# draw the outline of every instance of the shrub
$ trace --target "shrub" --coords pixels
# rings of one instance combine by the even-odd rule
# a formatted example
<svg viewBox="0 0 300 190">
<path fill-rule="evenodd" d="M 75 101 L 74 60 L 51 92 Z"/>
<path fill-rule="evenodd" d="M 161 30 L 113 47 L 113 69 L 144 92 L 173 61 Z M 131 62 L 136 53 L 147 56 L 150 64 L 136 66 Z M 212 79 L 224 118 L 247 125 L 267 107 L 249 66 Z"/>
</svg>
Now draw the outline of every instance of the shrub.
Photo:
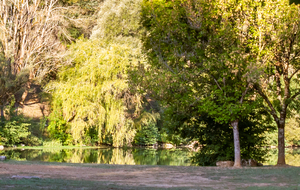
<svg viewBox="0 0 300 190">
<path fill-rule="evenodd" d="M 64 145 L 69 145 L 73 142 L 71 134 L 67 132 L 70 130 L 70 127 L 66 121 L 62 118 L 56 118 L 52 120 L 51 121 L 48 127 L 48 131 L 50 138 L 54 139 L 55 140 L 59 141 Z"/>
<path fill-rule="evenodd" d="M 155 144 L 158 140 L 158 130 L 156 124 L 157 123 L 151 122 L 148 123 L 150 124 L 142 126 L 142 129 L 137 132 L 135 137 L 134 140 L 135 144 L 140 145 L 151 145 Z"/>
<path fill-rule="evenodd" d="M 196 133 L 194 133 L 199 135 L 199 141 L 203 146 L 193 159 L 194 163 L 206 166 L 211 165 L 215 165 L 216 161 L 234 160 L 234 153 L 233 136 L 232 129 L 224 124 L 217 123 L 209 117 L 203 116 L 201 119 L 203 123 L 199 125 Z M 263 124 L 262 121 L 256 120 L 255 118 L 259 114 L 257 113 L 246 118 L 242 118 L 239 123 L 239 128 L 241 148 L 241 157 L 245 159 L 254 159 L 258 161 L 264 161 L 267 155 L 267 151 L 262 147 L 268 144 L 265 134 L 267 130 L 271 131 L 274 130 L 273 126 L 266 123 Z"/>
<path fill-rule="evenodd" d="M 54 140 L 50 141 L 44 141 L 43 144 L 44 147 L 61 147 L 62 145 L 62 143 L 58 140 Z"/>
<path fill-rule="evenodd" d="M 30 135 L 31 134 L 28 128 L 31 125 L 28 120 L 27 120 L 22 116 L 24 115 L 17 114 L 14 107 L 15 101 L 16 100 L 12 99 L 11 103 L 7 108 L 5 112 L 6 118 L 1 118 L 0 125 L 0 140 L 1 144 L 3 144 L 7 146 L 11 146 L 22 143 L 25 143 L 27 139 Z"/>
<path fill-rule="evenodd" d="M 60 142 L 64 145 L 72 145 L 73 143 L 73 139 L 71 134 L 70 133 L 70 129 L 71 127 L 65 119 L 64 121 L 62 110 L 62 105 L 60 100 L 58 99 L 54 99 L 56 100 L 52 102 L 52 108 L 54 109 L 48 118 L 49 120 L 49 124 L 47 128 L 47 131 L 51 139 L 56 140 Z"/>
<path fill-rule="evenodd" d="M 1 129 L 0 128 L 0 133 L 1 141 L 6 145 L 11 146 L 13 145 L 22 143 L 30 134 L 30 133 L 28 130 L 29 123 L 20 123 L 19 121 L 15 120 L 11 120 L 9 121 L 5 121 L 0 123 Z"/>
<path fill-rule="evenodd" d="M 160 119 L 160 115 L 157 113 L 155 113 L 143 112 L 139 118 L 135 121 L 135 125 L 137 129 L 138 128 L 137 132 L 134 138 L 134 144 L 139 145 L 151 145 L 155 144 L 158 140 L 159 138 L 159 134 L 157 125 L 157 121 Z"/>
</svg>

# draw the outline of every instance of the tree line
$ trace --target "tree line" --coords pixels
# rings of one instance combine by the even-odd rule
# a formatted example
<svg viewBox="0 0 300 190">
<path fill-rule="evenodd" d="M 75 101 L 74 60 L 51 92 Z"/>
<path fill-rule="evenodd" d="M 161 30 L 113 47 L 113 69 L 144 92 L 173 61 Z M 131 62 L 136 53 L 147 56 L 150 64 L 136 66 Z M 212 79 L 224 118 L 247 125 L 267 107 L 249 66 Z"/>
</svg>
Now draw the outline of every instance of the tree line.
<svg viewBox="0 0 300 190">
<path fill-rule="evenodd" d="M 130 0 L 90 1 L 98 5 L 96 9 L 89 9 L 88 3 L 84 1 L 69 2 L 48 0 L 40 1 L 3 0 L 1 8 L 0 32 L 1 52 L 1 93 L 0 97 L 2 132 L 10 118 L 3 113 L 10 101 L 15 98 L 17 103 L 22 104 L 32 82 L 42 84 L 44 91 L 51 95 L 51 111 L 47 133 L 50 138 L 59 140 L 63 144 L 85 143 L 108 144 L 115 146 L 147 145 L 167 141 L 178 144 L 197 139 L 203 146 L 198 157 L 203 165 L 223 159 L 234 159 L 236 168 L 241 166 L 241 158 L 251 157 L 261 159 L 265 153 L 256 147 L 266 145 L 267 132 L 277 130 L 278 154 L 277 165 L 285 165 L 285 127 L 287 119 L 297 117 L 300 91 L 299 86 L 299 6 L 286 0 L 280 2 L 272 0 L 257 1 L 176 0 L 146 0 L 134 1 Z M 86 5 L 82 14 L 71 9 L 82 4 Z M 3 134 L 1 139 L 8 139 Z M 84 24 L 82 20 L 91 22 Z"/>
</svg>

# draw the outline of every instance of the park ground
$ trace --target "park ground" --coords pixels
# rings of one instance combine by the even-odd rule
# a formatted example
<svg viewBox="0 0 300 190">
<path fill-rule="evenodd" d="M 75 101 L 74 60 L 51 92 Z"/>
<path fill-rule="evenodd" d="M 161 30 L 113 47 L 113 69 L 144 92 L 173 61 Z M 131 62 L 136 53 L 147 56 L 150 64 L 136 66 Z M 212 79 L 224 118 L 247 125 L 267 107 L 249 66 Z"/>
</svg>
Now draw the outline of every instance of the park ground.
<svg viewBox="0 0 300 190">
<path fill-rule="evenodd" d="M 83 190 L 97 189 L 102 190 L 118 190 L 135 189 L 139 190 L 162 189 L 181 189 L 185 190 L 189 189 L 193 190 L 198 189 L 268 189 L 274 190 L 279 189 L 300 189 L 300 167 L 276 167 L 272 166 L 256 167 L 245 167 L 240 169 L 211 167 L 181 166 L 157 166 L 135 165 L 119 165 L 97 164 L 80 164 L 39 162 L 19 161 L 9 160 L 0 162 L 0 190 L 12 189 L 29 190 L 42 189 L 53 189 L 58 190 L 62 189 Z"/>
</svg>

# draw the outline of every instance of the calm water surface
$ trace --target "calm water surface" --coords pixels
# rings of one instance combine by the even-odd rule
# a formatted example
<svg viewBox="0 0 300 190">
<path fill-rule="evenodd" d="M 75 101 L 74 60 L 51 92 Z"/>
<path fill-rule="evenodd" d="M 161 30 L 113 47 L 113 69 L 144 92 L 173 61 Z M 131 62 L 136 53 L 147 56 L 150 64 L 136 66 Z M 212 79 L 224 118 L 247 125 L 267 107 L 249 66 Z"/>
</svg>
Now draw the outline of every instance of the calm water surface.
<svg viewBox="0 0 300 190">
<path fill-rule="evenodd" d="M 69 149 L 45 148 L 43 149 L 15 149 L 0 151 L 0 155 L 4 155 L 11 159 L 15 160 L 34 161 L 57 162 L 80 163 L 116 164 L 139 165 L 162 165 L 185 166 L 189 166 L 193 165 L 190 159 L 195 153 L 187 149 L 159 149 L 137 148 L 122 149 L 120 148 L 77 148 Z M 295 166 L 300 166 L 300 148 L 295 149 L 286 149 L 286 160 L 287 164 Z M 275 165 L 277 161 L 277 149 L 269 149 L 266 162 L 264 162 L 264 165 Z"/>
<path fill-rule="evenodd" d="M 99 148 L 95 149 L 91 148 L 58 149 L 44 148 L 46 149 L 20 149 L 4 150 L 1 154 L 6 156 L 11 159 L 18 160 L 56 162 L 81 163 L 115 164 L 140 165 L 163 165 L 186 166 L 192 165 L 190 159 L 194 153 L 186 149 L 158 149 L 136 148 L 125 149 L 117 148 Z"/>
</svg>

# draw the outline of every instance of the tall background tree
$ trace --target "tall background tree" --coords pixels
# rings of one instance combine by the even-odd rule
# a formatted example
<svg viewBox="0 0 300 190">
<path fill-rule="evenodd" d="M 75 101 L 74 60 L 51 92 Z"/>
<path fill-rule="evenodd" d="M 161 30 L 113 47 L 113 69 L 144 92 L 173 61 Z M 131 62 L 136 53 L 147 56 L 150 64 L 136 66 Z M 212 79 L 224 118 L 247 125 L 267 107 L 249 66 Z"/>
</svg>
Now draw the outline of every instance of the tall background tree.
<svg viewBox="0 0 300 190">
<path fill-rule="evenodd" d="M 47 0 L 43 1 L 37 0 L 4 0 L 0 2 L 0 41 L 1 48 L 5 61 L 6 65 L 10 68 L 11 74 L 16 75 L 26 69 L 30 72 L 25 92 L 24 93 L 21 102 L 25 100 L 30 86 L 31 80 L 37 76 L 44 76 L 49 73 L 49 71 L 56 69 L 58 63 L 57 59 L 61 44 L 58 37 L 61 28 L 59 26 L 60 12 L 59 8 L 55 7 L 56 0 Z"/>
<path fill-rule="evenodd" d="M 298 98 L 300 94 L 299 83 L 299 74 L 300 64 L 299 60 L 300 50 L 299 46 L 300 40 L 300 20 L 299 16 L 300 10 L 299 6 L 294 4 L 289 5 L 289 1 L 265 1 L 261 6 L 257 7 L 257 21 L 258 25 L 256 28 L 255 38 L 257 39 L 257 44 L 254 48 L 259 49 L 259 58 L 256 66 L 264 69 L 264 74 L 262 74 L 259 81 L 254 86 L 256 91 L 265 101 L 266 108 L 273 117 L 278 129 L 278 158 L 277 165 L 285 165 L 285 131 L 286 119 L 291 116 L 292 110 L 298 110 L 299 104 Z"/>
<path fill-rule="evenodd" d="M 140 6 L 139 1 L 124 0 L 120 1 L 115 0 L 113 1 L 105 1 L 100 5 L 99 16 L 97 24 L 94 28 L 90 39 L 86 40 L 81 39 L 70 47 L 72 64 L 61 70 L 58 75 L 59 80 L 48 86 L 48 88 L 53 90 L 54 99 L 53 104 L 57 103 L 59 105 L 54 107 L 53 113 L 58 113 L 70 126 L 69 132 L 76 143 L 85 143 L 88 131 L 94 130 L 96 134 L 95 139 L 99 139 L 97 143 L 104 143 L 111 144 L 116 147 L 127 145 L 131 145 L 136 131 L 134 120 L 139 114 L 141 103 L 140 96 L 131 91 L 129 70 L 134 67 L 143 62 L 144 58 L 141 53 L 141 43 L 138 36 L 140 32 L 141 27 L 139 23 L 140 11 Z M 57 126 L 54 119 L 49 125 L 55 130 Z"/>
<path fill-rule="evenodd" d="M 23 69 L 22 71 L 17 74 L 13 74 L 10 62 L 6 60 L 3 54 L 4 53 L 0 53 L 0 110 L 1 120 L 4 120 L 4 110 L 7 103 L 12 100 L 13 96 L 20 91 L 22 91 L 22 89 L 27 82 L 28 80 L 29 74 L 28 70 Z"/>
<path fill-rule="evenodd" d="M 144 47 L 149 57 L 150 67 L 144 70 L 146 78 L 144 77 L 146 89 L 152 89 L 156 97 L 168 108 L 172 107 L 180 111 L 188 109 L 191 107 L 197 107 L 198 114 L 205 112 L 216 121 L 220 123 L 225 123 L 233 128 L 236 151 L 235 167 L 241 165 L 240 158 L 238 121 L 248 115 L 254 107 L 253 85 L 258 79 L 261 72 L 259 69 L 254 69 L 257 59 L 257 52 L 252 46 L 256 42 L 253 38 L 252 30 L 255 26 L 249 26 L 249 20 L 253 20 L 256 15 L 252 8 L 259 5 L 258 3 L 249 1 L 238 2 L 234 1 L 163 1 L 149 1 L 145 0 L 143 6 L 143 25 L 148 29 L 144 36 Z"/>
</svg>

